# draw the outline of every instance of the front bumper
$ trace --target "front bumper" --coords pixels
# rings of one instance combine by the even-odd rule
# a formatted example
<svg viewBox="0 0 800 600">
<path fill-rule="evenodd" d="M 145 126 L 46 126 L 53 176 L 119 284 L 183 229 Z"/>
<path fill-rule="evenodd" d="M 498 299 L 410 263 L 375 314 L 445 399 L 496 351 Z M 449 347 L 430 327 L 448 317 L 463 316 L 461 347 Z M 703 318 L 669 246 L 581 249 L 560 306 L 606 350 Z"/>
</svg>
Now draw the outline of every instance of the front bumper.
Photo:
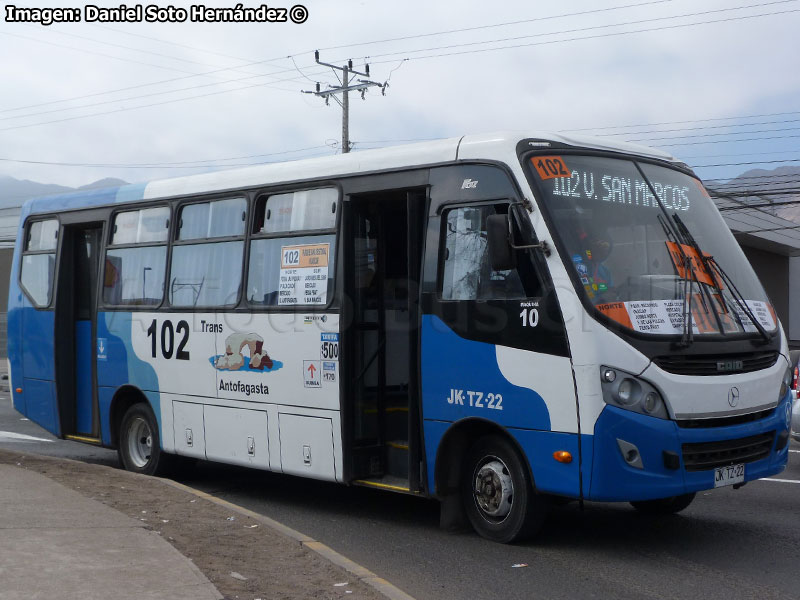
<svg viewBox="0 0 800 600">
<path fill-rule="evenodd" d="M 663 498 L 714 488 L 714 467 L 701 470 L 687 470 L 684 458 L 684 444 L 700 444 L 752 438 L 775 432 L 768 453 L 763 458 L 745 463 L 745 482 L 777 474 L 785 468 L 788 457 L 788 410 L 791 397 L 788 393 L 785 399 L 765 418 L 745 424 L 703 428 L 680 428 L 676 422 L 647 416 L 611 406 L 605 406 L 596 424 L 594 434 L 594 450 L 591 483 L 587 499 L 598 501 L 631 501 Z M 633 445 L 639 450 L 642 468 L 637 468 L 627 463 L 620 450 L 618 439 Z M 733 459 L 730 464 L 744 461 Z"/>
</svg>

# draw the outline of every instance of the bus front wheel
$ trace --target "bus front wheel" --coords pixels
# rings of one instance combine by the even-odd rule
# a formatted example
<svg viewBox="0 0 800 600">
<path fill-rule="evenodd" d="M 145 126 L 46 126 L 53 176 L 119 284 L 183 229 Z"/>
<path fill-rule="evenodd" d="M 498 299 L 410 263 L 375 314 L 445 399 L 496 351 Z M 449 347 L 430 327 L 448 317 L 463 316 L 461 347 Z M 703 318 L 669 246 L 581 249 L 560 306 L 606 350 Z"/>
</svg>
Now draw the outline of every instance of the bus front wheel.
<svg viewBox="0 0 800 600">
<path fill-rule="evenodd" d="M 535 493 L 526 467 L 518 452 L 506 438 L 492 435 L 480 438 L 470 449 L 465 460 L 462 478 L 462 495 L 467 516 L 476 532 L 487 539 L 502 543 L 509 543 L 532 535 L 540 528 L 546 514 L 546 498 Z"/>
<path fill-rule="evenodd" d="M 142 402 L 131 406 L 126 412 L 121 421 L 118 452 L 120 460 L 126 470 L 149 475 L 160 475 L 166 471 L 170 457 L 161 451 L 157 422 L 152 410 L 148 404 Z"/>
<path fill-rule="evenodd" d="M 637 501 L 631 502 L 631 505 L 641 513 L 653 515 L 664 515 L 677 513 L 687 508 L 695 498 L 695 493 L 681 495 L 660 499 L 644 501 Z"/>
</svg>

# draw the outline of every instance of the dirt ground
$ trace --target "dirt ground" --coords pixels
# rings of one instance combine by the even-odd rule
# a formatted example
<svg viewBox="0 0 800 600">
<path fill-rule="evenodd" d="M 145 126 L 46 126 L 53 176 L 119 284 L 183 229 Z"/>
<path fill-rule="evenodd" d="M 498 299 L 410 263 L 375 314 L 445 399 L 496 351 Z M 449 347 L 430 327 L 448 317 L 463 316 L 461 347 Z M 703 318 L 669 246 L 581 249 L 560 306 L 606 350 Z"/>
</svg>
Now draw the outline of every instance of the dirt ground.
<svg viewBox="0 0 800 600">
<path fill-rule="evenodd" d="M 185 556 L 189 557 L 227 599 L 358 599 L 377 600 L 385 597 L 351 574 L 304 547 L 298 542 L 245 515 L 241 515 L 207 500 L 171 486 L 156 478 L 134 474 L 118 469 L 74 461 L 0 450 L 0 463 L 16 465 L 44 475 L 65 486 L 143 522 L 145 526 L 157 532 Z"/>
</svg>

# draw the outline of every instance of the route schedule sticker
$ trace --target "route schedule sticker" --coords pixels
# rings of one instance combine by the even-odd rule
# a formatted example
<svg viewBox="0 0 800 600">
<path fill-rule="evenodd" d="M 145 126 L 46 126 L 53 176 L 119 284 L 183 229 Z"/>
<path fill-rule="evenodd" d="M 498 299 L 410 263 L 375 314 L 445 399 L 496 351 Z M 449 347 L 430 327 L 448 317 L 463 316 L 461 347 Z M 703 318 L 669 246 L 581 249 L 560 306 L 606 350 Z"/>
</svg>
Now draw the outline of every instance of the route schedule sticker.
<svg viewBox="0 0 800 600">
<path fill-rule="evenodd" d="M 323 305 L 327 304 L 329 249 L 330 243 L 286 246 L 281 247 L 281 263 L 279 283 L 278 305 Z"/>
<path fill-rule="evenodd" d="M 630 301 L 600 304 L 595 307 L 602 313 L 623 325 L 638 332 L 660 334 L 681 334 L 684 328 L 684 301 L 677 299 L 672 300 Z M 700 309 L 703 305 L 703 300 L 700 294 L 695 294 L 692 302 L 691 313 L 693 334 L 718 333 L 718 328 L 714 316 Z M 776 324 L 771 308 L 767 302 L 746 300 L 747 305 L 758 321 L 767 330 L 775 330 Z M 731 300 L 728 304 L 737 315 L 745 331 L 749 332 L 758 331 L 744 310 Z M 719 307 L 725 330 L 735 331 L 736 327 L 730 315 L 721 312 L 722 306 Z M 729 321 L 731 326 L 726 326 Z"/>
</svg>

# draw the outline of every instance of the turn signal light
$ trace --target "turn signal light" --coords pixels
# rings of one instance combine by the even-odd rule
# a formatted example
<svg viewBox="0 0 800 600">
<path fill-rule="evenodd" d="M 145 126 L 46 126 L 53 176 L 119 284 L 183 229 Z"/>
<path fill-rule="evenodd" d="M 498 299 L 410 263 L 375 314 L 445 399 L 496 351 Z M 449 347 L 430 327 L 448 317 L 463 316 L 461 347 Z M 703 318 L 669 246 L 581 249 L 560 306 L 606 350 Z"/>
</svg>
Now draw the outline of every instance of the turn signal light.
<svg viewBox="0 0 800 600">
<path fill-rule="evenodd" d="M 16 388 L 16 393 L 22 393 L 22 388 L 18 388 L 20 387 Z"/>
<path fill-rule="evenodd" d="M 573 459 L 571 453 L 567 451 L 557 451 L 553 453 L 554 459 L 559 462 L 564 463 L 571 463 Z"/>
</svg>

